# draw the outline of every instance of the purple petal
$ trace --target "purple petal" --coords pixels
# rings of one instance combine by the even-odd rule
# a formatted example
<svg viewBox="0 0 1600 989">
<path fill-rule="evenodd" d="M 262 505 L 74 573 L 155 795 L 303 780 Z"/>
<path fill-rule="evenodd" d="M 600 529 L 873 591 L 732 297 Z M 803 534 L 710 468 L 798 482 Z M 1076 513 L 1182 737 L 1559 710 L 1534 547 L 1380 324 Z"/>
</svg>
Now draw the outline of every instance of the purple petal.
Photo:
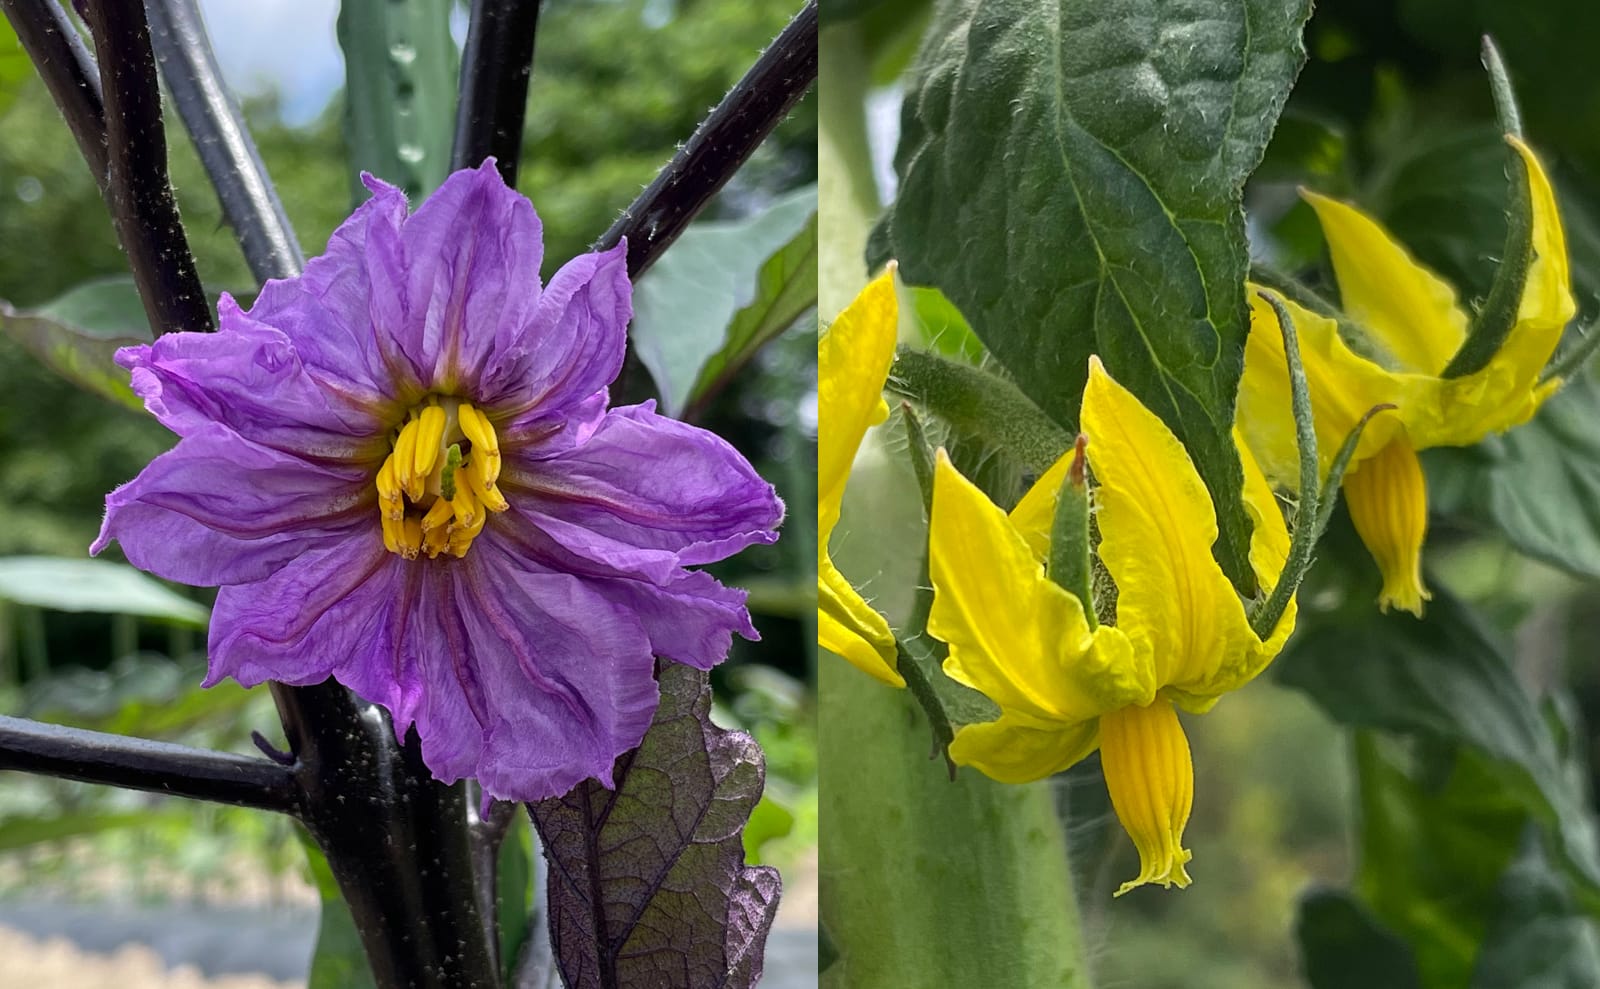
<svg viewBox="0 0 1600 989">
<path fill-rule="evenodd" d="M 658 655 L 700 669 L 709 669 L 727 658 L 735 631 L 750 642 L 761 638 L 752 623 L 746 605 L 746 591 L 724 586 L 706 572 L 684 571 L 663 586 L 635 580 L 604 580 L 596 584 L 610 598 L 626 605 L 640 621 L 649 637 L 652 650 Z"/>
<path fill-rule="evenodd" d="M 564 264 L 545 288 L 522 339 L 527 349 L 525 362 L 503 369 L 514 376 L 505 380 L 516 392 L 499 400 L 502 413 L 520 421 L 563 409 L 589 398 L 609 385 L 621 369 L 626 341 L 626 326 L 632 315 L 631 287 L 626 268 L 626 242 L 608 251 L 581 255 Z"/>
<path fill-rule="evenodd" d="M 269 281 L 248 314 L 252 319 L 279 329 L 289 337 L 305 364 L 322 372 L 324 380 L 370 403 L 395 399 L 401 383 L 417 389 L 415 369 L 402 357 L 393 341 L 392 320 L 402 304 L 400 260 L 386 253 L 408 212 L 404 195 L 396 188 L 364 174 L 363 181 L 374 194 L 335 231 L 324 254 L 310 260 L 300 278 Z"/>
<path fill-rule="evenodd" d="M 401 225 L 398 247 L 404 270 L 405 313 L 396 313 L 387 323 L 429 386 L 448 392 L 463 391 L 489 402 L 513 380 L 525 379 L 530 347 L 525 335 L 540 297 L 539 271 L 542 258 L 542 226 L 529 201 L 505 185 L 490 158 L 480 168 L 455 172 Z"/>
<path fill-rule="evenodd" d="M 517 492 L 531 511 L 558 518 L 618 542 L 642 548 L 672 550 L 683 565 L 718 561 L 753 543 L 773 543 L 784 509 L 774 490 L 735 449 L 715 434 L 654 413 L 653 403 L 611 410 L 586 444 L 548 459 L 539 459 L 537 446 L 510 457 L 500 486 Z"/>
<path fill-rule="evenodd" d="M 133 387 L 160 422 L 182 437 L 213 423 L 219 423 L 255 442 L 281 450 L 327 459 L 368 459 L 382 452 L 375 447 L 386 427 L 374 411 L 323 386 L 304 366 L 290 339 L 281 331 L 247 317 L 226 293 L 220 302 L 221 328 L 218 333 L 171 333 L 149 345 L 123 349 L 117 353 L 118 363 L 131 370 Z"/>
<path fill-rule="evenodd" d="M 322 467 L 244 439 L 220 426 L 210 424 L 190 434 L 173 449 L 153 460 L 140 475 L 107 496 L 107 516 L 90 553 L 98 554 L 115 538 L 132 564 L 160 576 L 186 584 L 210 586 L 250 582 L 266 578 L 313 543 L 354 526 L 378 527 L 376 509 L 362 472 Z"/>
<path fill-rule="evenodd" d="M 479 539 L 468 558 L 473 565 L 455 569 L 456 607 L 465 634 L 454 662 L 437 666 L 428 678 L 428 696 L 457 691 L 474 698 L 474 713 L 482 730 L 483 756 L 473 771 L 486 791 L 498 798 L 525 801 L 559 795 L 586 778 L 597 777 L 610 786 L 612 765 L 618 755 L 638 744 L 650 722 L 658 697 L 649 640 L 633 615 L 574 575 L 530 569 L 489 540 Z M 452 777 L 429 757 L 430 737 L 463 731 L 463 725 L 427 724 L 419 716 L 418 729 L 430 768 L 444 781 Z M 453 653 L 458 645 L 446 634 Z"/>
</svg>

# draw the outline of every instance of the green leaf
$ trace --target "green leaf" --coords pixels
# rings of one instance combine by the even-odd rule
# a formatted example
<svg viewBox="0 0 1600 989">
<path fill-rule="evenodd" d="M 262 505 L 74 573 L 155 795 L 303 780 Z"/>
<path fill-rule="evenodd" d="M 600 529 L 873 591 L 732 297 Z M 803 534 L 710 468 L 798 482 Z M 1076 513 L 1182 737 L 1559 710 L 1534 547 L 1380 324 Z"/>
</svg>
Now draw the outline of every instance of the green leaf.
<svg viewBox="0 0 1600 989">
<path fill-rule="evenodd" d="M 535 886 L 533 830 L 527 817 L 520 806 L 515 810 L 510 826 L 500 845 L 497 863 L 496 890 L 496 917 L 502 973 L 508 986 L 513 984 L 513 973 L 524 943 L 531 934 L 530 927 L 537 891 Z"/>
<path fill-rule="evenodd" d="M 1382 926 L 1358 900 L 1344 891 L 1318 889 L 1307 894 L 1299 903 L 1296 930 L 1303 972 L 1311 989 L 1422 989 L 1415 962 L 1408 945 Z"/>
<path fill-rule="evenodd" d="M 1519 551 L 1583 577 L 1600 578 L 1600 435 L 1594 428 L 1600 420 L 1600 389 L 1589 379 L 1575 381 L 1550 400 L 1531 422 L 1473 447 L 1432 449 L 1423 455 L 1432 509 L 1484 531 L 1498 531 Z"/>
<path fill-rule="evenodd" d="M 0 299 L 0 332 L 14 340 L 62 377 L 92 392 L 132 408 L 142 409 L 142 403 L 130 388 L 128 372 L 115 365 L 113 358 L 117 348 L 150 342 L 151 332 L 132 279 L 121 276 L 86 282 L 35 310 L 19 310 Z"/>
<path fill-rule="evenodd" d="M 137 615 L 204 628 L 210 612 L 203 606 L 180 595 L 131 566 L 110 561 L 32 556 L 0 557 L 0 598 L 21 604 L 62 611 Z"/>
<path fill-rule="evenodd" d="M 362 169 L 401 187 L 414 202 L 437 188 L 449 173 L 458 78 L 458 53 L 448 25 L 452 0 L 344 0 L 340 6 L 336 30 L 345 56 L 347 131 L 353 178 L 352 195 L 358 202 L 368 195 L 355 177 Z"/>
<path fill-rule="evenodd" d="M 793 812 L 772 798 L 770 794 L 764 793 L 752 812 L 743 832 L 743 839 L 746 861 L 752 864 L 763 864 L 761 849 L 766 842 L 787 836 L 792 831 L 795 821 Z"/>
<path fill-rule="evenodd" d="M 937 14 L 906 97 L 896 167 L 901 180 L 898 200 L 875 232 L 869 256 L 875 262 L 896 256 L 907 283 L 936 285 L 957 305 L 1024 392 L 1066 427 L 1072 427 L 1092 352 L 1186 443 L 1220 512 L 1217 557 L 1241 589 L 1254 586 L 1246 560 L 1250 527 L 1240 498 L 1241 472 L 1230 432 L 1248 318 L 1243 286 L 1248 258 L 1240 190 L 1260 157 L 1304 55 L 1299 34 L 1311 6 L 1304 0 L 1157 4 L 1096 0 L 954 0 Z"/>
<path fill-rule="evenodd" d="M 1307 693 L 1333 719 L 1350 727 L 1379 729 L 1420 739 L 1434 746 L 1463 746 L 1481 755 L 1500 773 L 1495 786 L 1511 802 L 1544 823 L 1565 867 L 1586 887 L 1586 895 L 1600 895 L 1600 862 L 1595 845 L 1595 824 L 1582 791 L 1573 785 L 1543 712 L 1515 677 L 1503 648 L 1487 635 L 1474 613 L 1438 584 L 1422 621 L 1403 614 L 1375 615 L 1365 593 L 1350 593 L 1342 608 L 1321 615 L 1304 610 L 1301 629 L 1275 667 L 1279 682 Z"/>
<path fill-rule="evenodd" d="M 126 827 L 148 827 L 150 820 L 149 812 L 123 813 L 76 811 L 50 816 L 17 816 L 0 818 L 0 851 L 9 851 L 34 845 Z"/>
<path fill-rule="evenodd" d="M 0 17 L 0 116 L 4 115 L 16 99 L 24 83 L 32 74 L 31 64 L 9 22 Z"/>
<path fill-rule="evenodd" d="M 306 853 L 310 876 L 319 894 L 321 907 L 317 941 L 312 957 L 307 989 L 377 989 L 352 915 L 340 892 L 330 867 L 321 851 L 303 828 L 297 827 L 296 832 Z"/>
<path fill-rule="evenodd" d="M 665 413 L 675 416 L 721 387 L 760 348 L 816 306 L 817 223 L 815 186 L 787 193 L 762 212 L 740 221 L 705 221 L 692 224 L 636 286 L 631 335 L 636 351 L 657 384 Z"/>
<path fill-rule="evenodd" d="M 907 291 L 911 300 L 910 314 L 919 336 L 928 348 L 946 357 L 972 364 L 979 364 L 986 355 L 983 346 L 958 308 L 935 287 L 910 287 Z"/>
</svg>

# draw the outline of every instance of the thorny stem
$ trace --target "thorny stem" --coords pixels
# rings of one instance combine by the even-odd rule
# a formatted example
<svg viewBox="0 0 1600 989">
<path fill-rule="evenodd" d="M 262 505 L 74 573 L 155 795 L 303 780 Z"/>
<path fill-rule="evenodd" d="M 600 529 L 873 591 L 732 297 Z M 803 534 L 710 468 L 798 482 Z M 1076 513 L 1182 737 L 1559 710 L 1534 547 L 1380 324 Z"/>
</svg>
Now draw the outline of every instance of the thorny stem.
<svg viewBox="0 0 1600 989">
<path fill-rule="evenodd" d="M 290 768 L 256 757 L 197 749 L 180 745 L 0 716 L 0 770 L 14 770 L 253 808 L 298 816 L 300 791 Z"/>
<path fill-rule="evenodd" d="M 208 331 L 214 328 L 210 307 L 202 289 L 167 174 L 167 152 L 156 66 L 143 4 L 124 0 L 87 0 L 82 9 L 95 44 L 102 74 L 105 118 L 106 170 L 98 177 L 153 332 Z"/>
<path fill-rule="evenodd" d="M 452 161 L 452 169 L 474 167 L 490 156 L 495 157 L 498 172 L 509 187 L 516 184 L 521 148 L 525 110 L 535 47 L 540 0 L 473 0 L 468 35 L 463 53 Z"/>
<path fill-rule="evenodd" d="M 258 281 L 295 276 L 305 264 L 303 253 L 238 108 L 222 83 L 220 69 L 195 0 L 144 0 L 151 24 L 153 46 L 163 77 L 252 272 Z"/>
<path fill-rule="evenodd" d="M 699 126 L 675 156 L 594 246 L 599 250 L 608 249 L 628 238 L 628 275 L 635 279 L 652 265 L 710 199 L 724 185 L 810 87 L 817 77 L 817 0 L 810 0 Z"/>
</svg>

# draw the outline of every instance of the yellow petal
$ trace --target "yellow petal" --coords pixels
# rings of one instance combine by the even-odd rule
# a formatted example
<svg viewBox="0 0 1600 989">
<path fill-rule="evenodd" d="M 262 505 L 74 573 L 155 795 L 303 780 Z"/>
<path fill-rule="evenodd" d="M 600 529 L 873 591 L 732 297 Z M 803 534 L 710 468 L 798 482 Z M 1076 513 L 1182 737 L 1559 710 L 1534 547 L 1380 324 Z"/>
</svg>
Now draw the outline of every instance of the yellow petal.
<svg viewBox="0 0 1600 989">
<path fill-rule="evenodd" d="M 1465 339 L 1469 318 L 1458 306 L 1455 289 L 1424 267 L 1376 221 L 1350 205 L 1303 190 L 1302 195 L 1316 211 L 1328 244 L 1344 310 L 1398 365 L 1397 370 L 1439 375 Z"/>
<path fill-rule="evenodd" d="M 958 765 L 970 766 L 999 782 L 1024 783 L 1044 778 L 1066 769 L 1092 752 L 1098 742 L 1097 719 L 1076 723 L 1041 722 L 1016 713 L 1005 713 L 995 722 L 967 725 L 958 730 L 949 748 L 950 759 Z"/>
<path fill-rule="evenodd" d="M 863 599 L 836 568 L 824 551 L 818 555 L 818 638 L 821 646 L 837 654 L 876 679 L 896 687 L 905 687 L 905 681 L 896 669 L 897 661 L 895 639 L 886 620 Z"/>
<path fill-rule="evenodd" d="M 1425 398 L 1438 380 L 1425 375 L 1392 372 L 1355 353 L 1340 335 L 1337 322 L 1284 299 L 1295 327 L 1310 391 L 1318 442 L 1321 475 L 1325 476 L 1344 441 L 1363 416 L 1377 404 L 1394 404 L 1405 414 L 1430 405 Z M 1260 467 L 1272 482 L 1296 491 L 1299 485 L 1298 457 L 1289 381 L 1281 331 L 1273 308 L 1259 295 L 1260 286 L 1247 284 L 1252 314 L 1235 420 Z M 1392 413 L 1375 417 L 1364 431 L 1352 463 L 1376 454 L 1400 426 L 1400 419 Z"/>
<path fill-rule="evenodd" d="M 1139 851 L 1141 866 L 1139 877 L 1120 886 L 1117 897 L 1138 886 L 1150 883 L 1186 888 L 1191 882 L 1185 868 L 1192 854 L 1182 847 L 1183 833 L 1191 812 L 1193 799 L 1193 768 L 1187 739 L 1171 702 L 1161 697 L 1148 707 L 1128 707 L 1100 718 L 1100 743 L 1104 775 L 1115 813 Z"/>
<path fill-rule="evenodd" d="M 1098 553 L 1118 588 L 1117 626 L 1131 638 L 1136 653 L 1155 664 L 1157 686 L 1175 685 L 1190 691 L 1221 678 L 1234 681 L 1237 667 L 1254 661 L 1250 651 L 1260 645 L 1250 628 L 1242 602 L 1211 554 L 1218 532 L 1213 503 L 1188 454 L 1165 424 L 1111 377 L 1093 357 L 1082 406 L 1081 427 L 1089 440 L 1087 455 L 1098 485 L 1094 494 L 1101 540 Z"/>
<path fill-rule="evenodd" d="M 1384 582 L 1378 604 L 1386 612 L 1392 605 L 1421 617 L 1423 602 L 1431 597 L 1421 579 L 1421 555 L 1427 524 L 1425 479 L 1415 452 L 1401 434 L 1345 478 L 1343 489 L 1353 524 L 1381 570 Z"/>
<path fill-rule="evenodd" d="M 1529 270 L 1516 321 L 1501 349 L 1480 372 L 1443 383 L 1434 416 L 1408 423 L 1414 449 L 1445 445 L 1471 445 L 1487 435 L 1525 423 L 1557 388 L 1557 382 L 1537 383 L 1575 312 L 1565 237 L 1551 185 L 1535 154 L 1518 139 L 1508 138 L 1527 166 L 1533 215 L 1532 240 L 1535 256 Z"/>
<path fill-rule="evenodd" d="M 1061 487 L 1075 457 L 1075 448 L 1068 448 L 1062 455 L 1029 489 L 1010 512 L 1011 523 L 1022 536 L 1036 556 L 1042 559 L 1048 555 L 1055 511 Z"/>
<path fill-rule="evenodd" d="M 943 670 L 954 679 L 985 694 L 1008 713 L 1020 713 L 1042 721 L 1078 723 L 1130 702 L 1148 702 L 1156 686 L 1149 663 L 1137 663 L 1122 631 L 1104 625 L 1091 632 L 1078 599 L 1045 576 L 1043 566 L 1002 510 L 955 469 L 942 449 L 936 459 L 929 556 L 934 598 L 928 624 L 929 633 L 950 646 Z"/>
<path fill-rule="evenodd" d="M 837 507 L 852 463 L 866 430 L 888 414 L 881 394 L 892 362 L 897 332 L 897 309 L 892 268 L 871 282 L 823 333 L 818 343 L 818 393 L 820 426 L 818 444 L 818 493 L 820 502 Z"/>
</svg>

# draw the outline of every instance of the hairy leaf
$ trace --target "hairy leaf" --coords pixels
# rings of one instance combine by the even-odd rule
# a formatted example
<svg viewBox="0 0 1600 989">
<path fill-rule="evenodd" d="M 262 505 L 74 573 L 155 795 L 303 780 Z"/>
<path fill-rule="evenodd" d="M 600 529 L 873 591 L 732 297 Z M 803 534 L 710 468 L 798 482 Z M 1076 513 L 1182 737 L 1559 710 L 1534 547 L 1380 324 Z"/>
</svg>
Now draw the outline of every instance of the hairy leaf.
<svg viewBox="0 0 1600 989">
<path fill-rule="evenodd" d="M 629 334 L 640 358 L 657 384 L 665 412 L 675 416 L 717 390 L 763 346 L 817 305 L 817 189 L 809 186 L 785 195 L 760 214 L 738 221 L 705 221 L 692 224 L 640 281 L 634 296 L 635 317 Z"/>
<path fill-rule="evenodd" d="M 1548 402 L 1532 422 L 1470 448 L 1446 448 L 1428 451 L 1424 458 L 1433 510 L 1454 516 L 1476 528 L 1499 532 L 1521 552 L 1584 577 L 1600 577 L 1600 438 L 1593 425 L 1600 420 L 1600 389 L 1588 380 L 1577 381 Z"/>
<path fill-rule="evenodd" d="M 748 989 L 760 977 L 765 940 L 777 907 L 780 881 L 775 869 L 745 866 L 741 833 L 761 794 L 765 773 L 760 749 L 748 734 L 716 728 L 709 720 L 711 694 L 704 672 L 666 662 L 657 667 L 662 701 L 641 746 L 619 758 L 614 770 L 615 792 L 589 780 L 562 797 L 529 805 L 548 857 L 550 935 L 562 975 L 570 989 L 615 989 L 645 985 L 664 989 Z"/>
<path fill-rule="evenodd" d="M 65 379 L 120 404 L 142 410 L 142 403 L 130 388 L 128 373 L 115 365 L 112 355 L 121 347 L 150 342 L 148 323 L 131 277 L 114 277 L 83 283 L 45 305 L 34 310 L 18 310 L 0 299 L 0 334 L 10 337 Z"/>
<path fill-rule="evenodd" d="M 1252 585 L 1246 560 L 1249 526 L 1240 498 L 1241 470 L 1229 434 L 1248 323 L 1243 284 L 1248 261 L 1241 186 L 1259 160 L 1304 55 L 1299 32 L 1310 11 L 1307 0 L 1056 0 L 953 0 L 935 18 L 902 111 L 898 200 L 875 232 L 869 255 L 874 262 L 896 257 L 907 283 L 937 285 L 965 314 L 980 338 L 1033 400 L 1071 429 L 1093 352 L 1185 441 L 1217 503 L 1222 535 L 1215 552 L 1237 585 Z"/>
</svg>

